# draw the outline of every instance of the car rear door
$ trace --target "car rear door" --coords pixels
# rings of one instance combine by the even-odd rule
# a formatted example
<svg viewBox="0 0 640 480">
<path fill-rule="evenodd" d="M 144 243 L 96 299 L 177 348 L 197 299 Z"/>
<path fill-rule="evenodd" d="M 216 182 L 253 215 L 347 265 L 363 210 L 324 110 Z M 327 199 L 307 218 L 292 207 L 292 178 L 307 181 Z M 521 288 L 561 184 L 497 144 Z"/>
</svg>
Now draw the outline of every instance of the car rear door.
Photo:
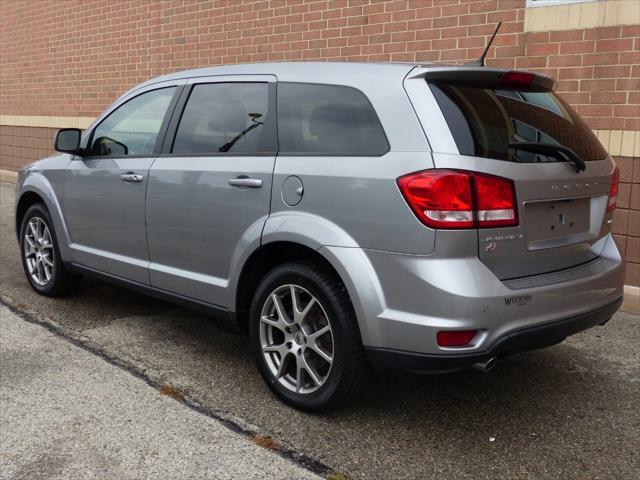
<svg viewBox="0 0 640 480">
<path fill-rule="evenodd" d="M 253 243 L 258 243 L 265 221 L 269 214 L 272 177 L 276 153 L 275 98 L 276 77 L 268 75 L 207 76 L 190 80 L 176 109 L 161 153 L 149 170 L 149 185 L 146 200 L 146 218 L 150 260 L 149 273 L 151 286 L 211 304 L 230 308 L 232 302 L 227 289 L 230 272 L 240 253 Z"/>
<path fill-rule="evenodd" d="M 514 183 L 517 208 L 517 225 L 503 227 L 478 229 L 478 256 L 500 279 L 518 278 L 566 268 L 587 262 L 599 256 L 610 229 L 612 214 L 608 204 L 614 164 L 595 136 L 566 102 L 549 90 L 550 79 L 542 79 L 545 85 L 535 84 L 541 78 L 529 73 L 461 67 L 448 72 L 444 69 L 431 76 L 428 70 L 416 73 L 406 84 L 431 145 L 436 168 L 478 172 L 508 179 Z M 552 145 L 552 149 L 568 148 L 586 162 L 573 162 L 564 155 L 546 155 L 519 148 L 516 143 Z"/>
<path fill-rule="evenodd" d="M 82 157 L 75 157 L 65 172 L 64 187 L 64 205 L 65 221 L 71 237 L 71 248 L 74 262 L 99 271 L 148 285 L 148 264 L 149 260 L 145 224 L 145 200 L 149 168 L 160 149 L 169 119 L 183 81 L 178 80 L 150 86 L 134 92 L 123 98 L 88 131 L 83 139 L 87 153 Z"/>
</svg>

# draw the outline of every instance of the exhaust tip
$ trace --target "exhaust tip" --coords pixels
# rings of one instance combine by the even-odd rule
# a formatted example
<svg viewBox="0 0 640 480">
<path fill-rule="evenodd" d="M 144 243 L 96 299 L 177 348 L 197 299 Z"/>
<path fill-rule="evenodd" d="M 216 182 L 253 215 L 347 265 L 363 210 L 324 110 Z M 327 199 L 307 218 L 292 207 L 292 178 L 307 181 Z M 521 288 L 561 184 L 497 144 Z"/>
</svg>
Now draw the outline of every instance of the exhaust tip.
<svg viewBox="0 0 640 480">
<path fill-rule="evenodd" d="M 479 362 L 472 365 L 472 368 L 481 372 L 486 373 L 487 373 L 493 369 L 497 363 L 498 359 L 497 357 L 493 357 L 491 358 L 485 362 Z"/>
</svg>

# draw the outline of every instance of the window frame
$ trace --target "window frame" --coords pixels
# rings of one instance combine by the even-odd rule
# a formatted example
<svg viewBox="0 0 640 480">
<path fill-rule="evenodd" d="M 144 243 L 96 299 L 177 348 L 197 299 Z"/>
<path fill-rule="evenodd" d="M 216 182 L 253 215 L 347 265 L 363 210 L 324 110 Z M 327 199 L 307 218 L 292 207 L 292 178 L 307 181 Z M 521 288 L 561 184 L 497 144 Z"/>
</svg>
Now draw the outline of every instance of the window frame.
<svg viewBox="0 0 640 480">
<path fill-rule="evenodd" d="M 187 157 L 191 158 L 202 157 L 249 157 L 276 156 L 278 152 L 277 118 L 276 113 L 277 104 L 276 99 L 276 90 L 277 78 L 272 75 L 220 75 L 218 76 L 195 77 L 188 80 L 178 99 L 158 156 L 165 157 Z M 268 106 L 268 114 L 265 120 L 271 128 L 270 134 L 273 138 L 274 151 L 249 153 L 245 152 L 178 153 L 171 152 L 174 145 L 180 123 L 185 112 L 188 101 L 195 86 L 209 84 L 222 84 L 225 83 L 256 83 L 267 84 Z"/>
<path fill-rule="evenodd" d="M 281 152 L 279 142 L 279 129 L 277 130 L 278 138 L 278 156 L 287 157 L 368 157 L 374 157 L 378 158 L 383 156 L 390 152 L 391 148 L 388 137 L 377 111 L 367 95 L 361 89 L 348 85 L 328 83 L 308 82 L 284 81 L 279 81 L 278 86 L 282 84 L 310 85 L 317 86 L 339 87 L 354 90 L 360 93 L 365 99 L 371 108 L 381 129 L 386 145 L 386 150 L 379 154 L 374 154 L 362 153 L 358 154 L 354 153 L 328 153 L 290 152 Z"/>
<path fill-rule="evenodd" d="M 156 157 L 160 152 L 166 135 L 170 120 L 172 118 L 175 108 L 184 88 L 185 80 L 180 81 L 168 82 L 163 82 L 152 84 L 145 88 L 138 89 L 125 95 L 118 100 L 97 119 L 86 131 L 81 140 L 81 145 L 84 144 L 86 149 L 84 159 L 115 159 L 138 158 L 145 158 Z M 145 94 L 168 88 L 176 88 L 167 108 L 159 129 L 155 144 L 150 154 L 136 155 L 90 155 L 91 148 L 94 138 L 95 132 L 104 121 L 111 116 L 111 114 L 132 100 Z"/>
</svg>

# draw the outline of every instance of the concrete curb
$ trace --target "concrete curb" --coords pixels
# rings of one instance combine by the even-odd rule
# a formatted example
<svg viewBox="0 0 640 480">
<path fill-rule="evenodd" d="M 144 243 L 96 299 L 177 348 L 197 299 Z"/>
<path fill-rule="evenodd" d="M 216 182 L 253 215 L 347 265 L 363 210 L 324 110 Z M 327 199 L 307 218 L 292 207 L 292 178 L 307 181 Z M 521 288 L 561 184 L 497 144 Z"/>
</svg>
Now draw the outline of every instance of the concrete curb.
<svg viewBox="0 0 640 480">
<path fill-rule="evenodd" d="M 640 314 L 640 287 L 633 286 L 629 285 L 625 285 L 624 290 L 624 299 L 622 307 L 621 305 L 621 310 L 630 313 L 636 314 Z"/>
</svg>

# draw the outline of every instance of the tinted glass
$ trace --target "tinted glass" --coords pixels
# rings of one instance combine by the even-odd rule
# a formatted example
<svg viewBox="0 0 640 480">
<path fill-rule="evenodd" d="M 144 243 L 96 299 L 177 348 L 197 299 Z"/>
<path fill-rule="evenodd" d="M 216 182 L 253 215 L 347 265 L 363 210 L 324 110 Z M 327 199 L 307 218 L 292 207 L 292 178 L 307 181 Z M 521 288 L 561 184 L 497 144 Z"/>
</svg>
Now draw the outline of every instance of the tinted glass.
<svg viewBox="0 0 640 480">
<path fill-rule="evenodd" d="M 363 155 L 378 156 L 388 152 L 389 146 L 384 131 L 372 106 L 363 93 L 351 87 L 313 84 L 278 83 L 278 132 L 280 153 L 316 155 Z"/>
<path fill-rule="evenodd" d="M 272 129 L 268 128 L 272 122 L 268 114 L 268 83 L 216 83 L 195 85 L 188 100 L 177 131 L 172 152 L 182 154 L 218 154 L 222 153 L 251 154 L 275 152 L 275 137 Z"/>
<path fill-rule="evenodd" d="M 94 131 L 90 154 L 94 156 L 152 155 L 153 151 L 166 112 L 175 91 L 175 86 L 144 93 L 123 104 L 102 121 Z"/>
<path fill-rule="evenodd" d="M 553 92 L 535 92 L 505 91 L 431 84 L 430 86 L 444 115 L 461 154 L 518 162 L 556 162 L 557 158 L 509 148 L 508 143 L 528 142 L 553 144 L 570 148 L 585 161 L 604 159 L 607 154 L 595 135 L 569 105 Z"/>
</svg>

